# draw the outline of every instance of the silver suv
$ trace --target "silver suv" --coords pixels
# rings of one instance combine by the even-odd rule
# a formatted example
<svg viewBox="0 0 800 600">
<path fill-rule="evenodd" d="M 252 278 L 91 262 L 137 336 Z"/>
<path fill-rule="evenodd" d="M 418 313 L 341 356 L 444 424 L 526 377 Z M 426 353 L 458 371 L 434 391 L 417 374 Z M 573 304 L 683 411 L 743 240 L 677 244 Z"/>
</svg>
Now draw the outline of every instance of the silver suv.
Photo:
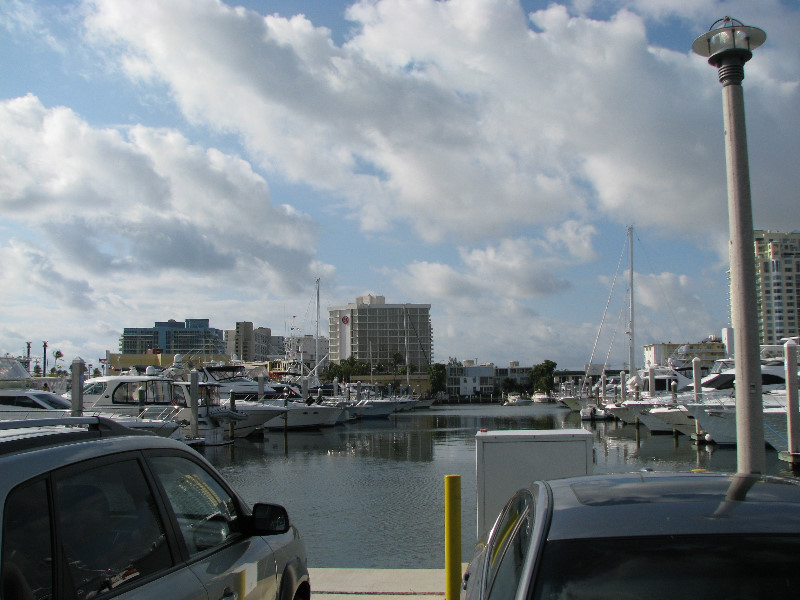
<svg viewBox="0 0 800 600">
<path fill-rule="evenodd" d="M 3 600 L 30 599 L 154 598 L 222 600 L 262 599 L 277 600 L 310 600 L 310 588 L 305 547 L 283 506 L 256 503 L 251 510 L 202 456 L 181 442 L 133 431 L 101 417 L 83 417 L 0 422 L 0 592 Z"/>
</svg>

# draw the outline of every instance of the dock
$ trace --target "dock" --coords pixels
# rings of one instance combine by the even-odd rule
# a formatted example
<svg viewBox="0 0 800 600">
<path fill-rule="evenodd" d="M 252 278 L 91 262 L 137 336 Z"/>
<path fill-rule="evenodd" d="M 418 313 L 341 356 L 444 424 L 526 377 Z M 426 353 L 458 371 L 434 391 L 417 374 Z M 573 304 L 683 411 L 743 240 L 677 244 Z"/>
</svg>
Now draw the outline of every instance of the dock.
<svg viewBox="0 0 800 600">
<path fill-rule="evenodd" d="M 313 600 L 412 600 L 416 598 L 423 600 L 445 600 L 445 569 L 369 569 L 309 568 Z"/>
</svg>

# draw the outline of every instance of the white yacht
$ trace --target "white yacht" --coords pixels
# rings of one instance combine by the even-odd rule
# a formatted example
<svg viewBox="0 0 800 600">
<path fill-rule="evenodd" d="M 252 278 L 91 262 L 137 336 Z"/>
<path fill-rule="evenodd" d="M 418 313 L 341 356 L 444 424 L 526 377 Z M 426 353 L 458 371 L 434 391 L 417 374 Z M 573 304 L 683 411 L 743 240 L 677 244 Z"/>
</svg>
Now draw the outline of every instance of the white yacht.
<svg viewBox="0 0 800 600">
<path fill-rule="evenodd" d="M 0 420 L 22 420 L 66 416 L 72 416 L 72 407 L 70 401 L 52 392 L 27 388 L 17 389 L 0 389 Z M 102 416 L 113 420 L 133 429 L 143 429 L 164 437 L 181 437 L 181 424 L 171 419 L 151 419 L 92 411 L 84 411 L 84 415 Z"/>
<path fill-rule="evenodd" d="M 188 428 L 192 418 L 188 391 L 189 382 L 176 381 L 170 378 L 156 375 L 119 375 L 91 378 L 85 382 L 83 393 L 84 411 L 97 411 L 129 416 L 156 419 L 168 419 L 186 422 Z M 244 437 L 253 433 L 269 418 L 269 414 L 249 414 L 243 411 L 231 411 L 218 405 L 217 385 L 203 385 L 200 401 L 198 427 L 202 431 L 227 423 L 234 423 L 234 437 Z"/>
<path fill-rule="evenodd" d="M 200 382 L 218 384 L 220 397 L 226 401 L 232 392 L 237 400 L 258 400 L 259 382 L 249 376 L 244 365 L 209 364 L 199 368 Z M 265 384 L 264 393 L 267 398 L 275 398 L 279 393 L 269 384 Z"/>
<path fill-rule="evenodd" d="M 335 426 L 342 416 L 344 409 L 340 407 L 286 400 L 266 400 L 263 404 L 287 409 L 286 413 L 272 418 L 264 424 L 264 428 L 269 430 L 292 429 L 312 429 Z"/>
</svg>

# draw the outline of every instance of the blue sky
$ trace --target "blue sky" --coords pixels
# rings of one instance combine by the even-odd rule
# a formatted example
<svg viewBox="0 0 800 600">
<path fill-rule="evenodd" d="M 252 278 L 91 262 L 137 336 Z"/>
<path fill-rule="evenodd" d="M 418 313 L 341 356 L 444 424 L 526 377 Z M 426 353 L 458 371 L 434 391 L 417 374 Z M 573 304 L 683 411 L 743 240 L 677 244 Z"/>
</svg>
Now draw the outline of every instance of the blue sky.
<svg viewBox="0 0 800 600">
<path fill-rule="evenodd" d="M 636 343 L 700 340 L 727 325 L 727 214 L 720 86 L 714 69 L 689 51 L 692 41 L 725 14 L 764 29 L 769 37 L 746 68 L 745 91 L 755 227 L 782 231 L 799 229 L 800 45 L 796 44 L 800 5 L 792 1 L 482 0 L 251 1 L 241 4 L 209 0 L 101 0 L 74 2 L 0 0 L 0 353 L 21 354 L 30 340 L 37 355 L 44 339 L 69 360 L 78 355 L 90 362 L 117 348 L 123 327 L 151 326 L 154 321 L 209 317 L 212 326 L 227 330 L 243 319 L 286 335 L 291 319 L 305 333 L 315 333 L 314 280 L 321 278 L 322 332 L 326 333 L 325 310 L 370 292 L 390 302 L 431 303 L 436 360 L 477 358 L 481 362 L 533 364 L 549 358 L 565 368 L 581 368 L 589 360 L 630 223 L 635 226 Z M 604 360 L 624 302 L 626 276 L 621 273 L 597 353 Z M 620 365 L 626 353 L 620 324 L 611 351 L 611 364 Z"/>
</svg>

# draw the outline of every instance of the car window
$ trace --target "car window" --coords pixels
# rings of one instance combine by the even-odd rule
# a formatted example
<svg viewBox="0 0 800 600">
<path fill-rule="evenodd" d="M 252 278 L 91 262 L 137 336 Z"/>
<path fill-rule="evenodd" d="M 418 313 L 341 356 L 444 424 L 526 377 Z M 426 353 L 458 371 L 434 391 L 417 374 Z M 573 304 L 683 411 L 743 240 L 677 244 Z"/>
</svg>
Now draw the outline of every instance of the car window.
<svg viewBox="0 0 800 600">
<path fill-rule="evenodd" d="M 186 458 L 175 456 L 159 456 L 150 458 L 154 472 L 164 488 L 177 520 L 187 548 L 192 557 L 208 550 L 226 543 L 238 533 L 237 513 L 234 500 L 212 475 L 198 464 Z"/>
<path fill-rule="evenodd" d="M 138 461 L 131 459 L 106 464 L 80 472 L 57 476 L 55 480 L 55 502 L 62 554 L 62 567 L 65 572 L 69 597 L 92 598 L 109 592 L 129 581 L 141 579 L 170 567 L 173 563 L 162 523 L 158 515 L 154 500 Z"/>
<path fill-rule="evenodd" d="M 514 598 L 524 566 L 530 543 L 533 526 L 533 498 L 528 492 L 520 492 L 510 500 L 493 530 L 487 551 L 488 571 L 486 580 L 489 600 L 500 600 Z"/>
<path fill-rule="evenodd" d="M 7 498 L 4 510 L 2 557 L 2 599 L 29 598 L 33 600 L 43 600 L 51 598 L 53 586 L 51 533 L 46 484 L 43 479 L 34 483 L 22 485 L 11 491 Z"/>
<path fill-rule="evenodd" d="M 536 600 L 559 600 L 571 598 L 591 598 L 595 600 L 618 600 L 624 598 L 644 598 L 656 600 L 673 600 L 677 598 L 724 598 L 734 600 L 767 599 L 771 600 L 794 599 L 800 586 L 800 571 L 797 567 L 797 557 L 800 550 L 800 536 L 771 534 L 761 535 L 658 536 L 550 541 L 544 547 L 532 597 Z"/>
</svg>

